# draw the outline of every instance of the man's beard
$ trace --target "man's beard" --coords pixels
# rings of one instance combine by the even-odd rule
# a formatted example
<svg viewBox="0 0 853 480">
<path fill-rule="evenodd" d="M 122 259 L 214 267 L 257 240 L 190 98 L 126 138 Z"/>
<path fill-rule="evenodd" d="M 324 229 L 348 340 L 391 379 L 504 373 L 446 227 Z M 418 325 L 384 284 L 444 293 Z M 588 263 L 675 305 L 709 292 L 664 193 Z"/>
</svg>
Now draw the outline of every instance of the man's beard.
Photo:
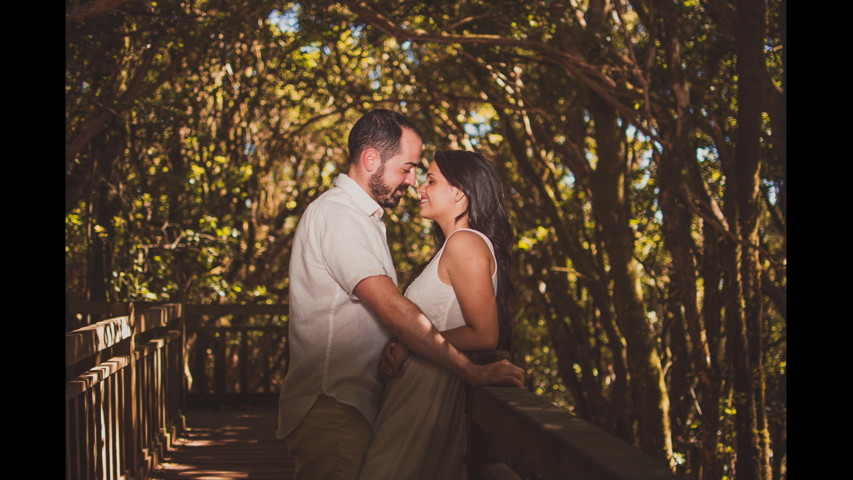
<svg viewBox="0 0 853 480">
<path fill-rule="evenodd" d="M 390 187 L 383 182 L 382 177 L 384 173 L 384 164 L 376 173 L 370 176 L 368 184 L 372 198 L 381 206 L 387 208 L 393 208 L 397 206 L 400 200 L 405 194 L 408 187 L 405 183 L 395 188 Z"/>
</svg>

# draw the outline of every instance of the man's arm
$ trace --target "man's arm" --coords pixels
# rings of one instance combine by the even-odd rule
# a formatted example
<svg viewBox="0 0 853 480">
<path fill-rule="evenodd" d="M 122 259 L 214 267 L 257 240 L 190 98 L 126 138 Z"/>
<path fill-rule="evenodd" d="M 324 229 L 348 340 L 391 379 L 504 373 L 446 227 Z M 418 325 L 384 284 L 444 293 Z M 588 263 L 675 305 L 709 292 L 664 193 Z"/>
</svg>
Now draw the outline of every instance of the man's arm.
<svg viewBox="0 0 853 480">
<path fill-rule="evenodd" d="M 396 286 L 388 276 L 380 275 L 366 278 L 359 283 L 354 290 L 355 295 L 379 316 L 380 320 L 403 342 L 413 351 L 430 362 L 458 376 L 473 386 L 493 384 L 524 386 L 524 373 L 522 369 L 505 360 L 487 365 L 476 365 L 446 340 L 416 305 L 400 293 Z"/>
</svg>

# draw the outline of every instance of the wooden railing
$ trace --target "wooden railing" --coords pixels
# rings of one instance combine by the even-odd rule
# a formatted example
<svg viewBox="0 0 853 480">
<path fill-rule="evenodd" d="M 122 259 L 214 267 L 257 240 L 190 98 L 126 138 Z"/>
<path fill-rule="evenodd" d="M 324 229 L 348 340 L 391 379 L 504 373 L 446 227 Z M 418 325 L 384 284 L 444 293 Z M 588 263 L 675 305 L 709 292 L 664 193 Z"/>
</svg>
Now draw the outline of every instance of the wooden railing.
<svg viewBox="0 0 853 480">
<path fill-rule="evenodd" d="M 524 389 L 498 386 L 473 387 L 467 387 L 468 437 L 467 467 L 469 480 L 518 480 L 523 479 L 558 480 L 675 480 L 675 476 L 664 464 L 649 457 L 636 448 Z M 469 355 L 474 363 L 483 364 L 510 358 L 507 351 L 474 352 Z"/>
<path fill-rule="evenodd" d="M 158 306 L 137 311 L 133 304 L 97 305 L 80 306 L 79 313 L 108 315 L 112 317 L 66 334 L 66 479 L 147 479 L 148 472 L 157 465 L 181 426 L 186 394 L 182 370 L 185 331 L 180 304 Z"/>
<path fill-rule="evenodd" d="M 644 454 L 640 450 L 605 432 L 526 390 L 514 387 L 479 387 L 468 389 L 469 420 L 468 433 L 468 479 L 522 479 L 560 480 L 568 478 L 575 480 L 672 480 L 676 478 L 663 464 Z"/>
<path fill-rule="evenodd" d="M 76 306 L 78 312 L 116 316 L 66 334 L 66 466 L 68 479 L 146 479 L 181 426 L 189 399 L 223 401 L 228 398 L 246 403 L 276 399 L 287 358 L 284 321 L 273 318 L 258 322 L 257 316 L 277 317 L 287 314 L 282 306 L 199 306 L 175 304 L 155 307 L 127 304 Z M 480 387 L 468 389 L 469 434 L 468 479 L 486 479 L 669 480 L 675 478 L 665 466 L 626 443 L 525 390 L 513 387 Z M 473 355 L 478 363 L 495 360 L 494 355 Z M 216 321 L 229 316 L 228 322 Z"/>
<path fill-rule="evenodd" d="M 287 305 L 186 305 L 189 377 L 192 381 L 189 390 L 189 402 L 194 405 L 201 403 L 260 402 L 272 402 L 277 398 L 279 385 L 287 368 L 288 346 L 286 339 L 287 328 L 286 321 Z"/>
</svg>

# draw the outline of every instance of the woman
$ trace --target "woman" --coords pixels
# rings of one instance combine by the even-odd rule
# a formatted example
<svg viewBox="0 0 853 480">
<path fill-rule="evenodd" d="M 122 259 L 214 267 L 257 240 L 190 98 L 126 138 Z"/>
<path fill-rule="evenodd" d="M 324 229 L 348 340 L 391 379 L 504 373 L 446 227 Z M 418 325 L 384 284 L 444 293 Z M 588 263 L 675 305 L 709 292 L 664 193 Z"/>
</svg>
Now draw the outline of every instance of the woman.
<svg viewBox="0 0 853 480">
<path fill-rule="evenodd" d="M 433 322 L 449 342 L 462 351 L 492 350 L 496 348 L 509 348 L 508 300 L 511 287 L 508 277 L 512 234 L 504 204 L 503 192 L 497 172 L 489 161 L 477 153 L 461 151 L 437 152 L 427 172 L 425 182 L 419 187 L 421 216 L 434 221 L 437 252 L 405 292 Z M 465 385 L 460 379 L 417 357 L 408 358 L 408 351 L 403 344 L 390 345 L 387 357 L 396 359 L 396 364 L 385 363 L 382 376 L 397 375 L 401 361 L 405 361 L 405 373 L 388 381 L 360 478 L 366 480 L 465 479 Z"/>
</svg>

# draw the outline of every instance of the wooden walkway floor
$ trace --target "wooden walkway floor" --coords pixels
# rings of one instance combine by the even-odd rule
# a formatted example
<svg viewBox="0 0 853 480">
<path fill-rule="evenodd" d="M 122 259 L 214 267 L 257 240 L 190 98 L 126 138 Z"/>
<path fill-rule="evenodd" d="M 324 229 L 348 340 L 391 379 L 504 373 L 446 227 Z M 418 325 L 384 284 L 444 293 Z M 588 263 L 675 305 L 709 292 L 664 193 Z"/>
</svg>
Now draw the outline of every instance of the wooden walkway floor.
<svg viewBox="0 0 853 480">
<path fill-rule="evenodd" d="M 164 461 L 152 473 L 152 479 L 161 480 L 228 480 L 235 479 L 258 480 L 292 480 L 294 465 L 288 453 L 284 440 L 276 439 L 274 433 L 277 422 L 277 411 L 275 407 L 260 406 L 250 408 L 208 409 L 188 412 L 186 420 L 187 430 L 175 440 Z"/>
</svg>

